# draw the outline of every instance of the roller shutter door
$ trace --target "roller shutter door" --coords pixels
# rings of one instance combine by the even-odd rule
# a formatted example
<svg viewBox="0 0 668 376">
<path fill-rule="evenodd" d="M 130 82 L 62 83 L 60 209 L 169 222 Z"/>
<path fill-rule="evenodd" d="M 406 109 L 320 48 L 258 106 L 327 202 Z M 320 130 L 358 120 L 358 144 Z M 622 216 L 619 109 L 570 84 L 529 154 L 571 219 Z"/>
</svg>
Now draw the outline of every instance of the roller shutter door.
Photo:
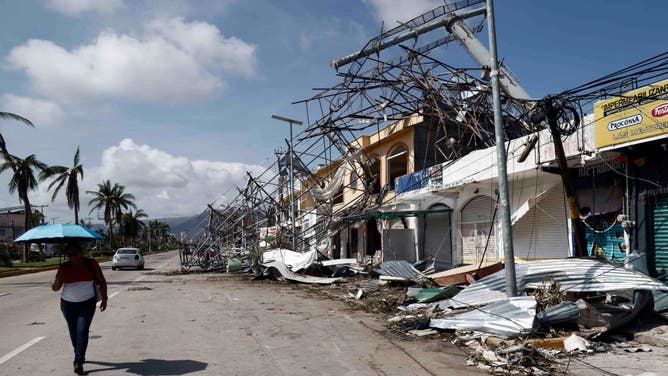
<svg viewBox="0 0 668 376">
<path fill-rule="evenodd" d="M 434 213 L 426 216 L 424 220 L 426 221 L 425 228 L 425 236 L 424 257 L 434 256 L 437 270 L 443 270 L 452 268 L 452 248 L 450 220 L 450 213 Z"/>
<path fill-rule="evenodd" d="M 568 220 L 565 205 L 565 198 L 562 185 L 560 184 L 546 192 L 543 198 L 513 225 L 513 237 L 514 253 L 516 257 L 526 259 L 565 258 L 569 256 L 568 231 Z"/>
<path fill-rule="evenodd" d="M 463 259 L 464 263 L 479 262 L 484 255 L 484 260 L 497 260 L 498 256 L 496 248 L 496 223 L 492 226 L 492 219 L 494 215 L 495 202 L 490 196 L 477 196 L 464 206 L 461 211 L 460 234 Z M 484 250 L 487 243 L 487 251 Z"/>
<path fill-rule="evenodd" d="M 668 280 L 667 272 L 668 274 L 668 195 L 663 194 L 656 197 L 655 205 L 653 209 L 652 226 L 654 247 L 651 253 L 649 262 L 652 272 L 655 276 L 660 277 L 664 281 Z"/>
</svg>

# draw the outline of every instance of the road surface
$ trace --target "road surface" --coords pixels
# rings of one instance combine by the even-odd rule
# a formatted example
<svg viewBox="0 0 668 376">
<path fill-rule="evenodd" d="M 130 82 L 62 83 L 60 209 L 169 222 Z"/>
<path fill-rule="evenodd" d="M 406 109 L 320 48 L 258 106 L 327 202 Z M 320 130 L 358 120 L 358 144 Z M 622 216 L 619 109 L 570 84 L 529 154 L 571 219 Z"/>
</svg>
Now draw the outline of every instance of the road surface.
<svg viewBox="0 0 668 376">
<path fill-rule="evenodd" d="M 91 375 L 409 375 L 485 375 L 485 371 L 465 366 L 466 354 L 444 341 L 421 341 L 407 342 L 380 334 L 384 324 L 373 316 L 348 309 L 343 303 L 326 299 L 312 299 L 288 284 L 246 281 L 217 274 L 173 274 L 178 268 L 178 256 L 176 252 L 147 256 L 146 270 L 111 271 L 109 263 L 101 264 L 109 285 L 109 308 L 104 312 L 97 312 L 93 321 L 85 369 Z M 0 279 L 0 375 L 72 375 L 72 352 L 64 320 L 59 309 L 59 294 L 49 289 L 56 271 L 45 272 Z"/>
</svg>

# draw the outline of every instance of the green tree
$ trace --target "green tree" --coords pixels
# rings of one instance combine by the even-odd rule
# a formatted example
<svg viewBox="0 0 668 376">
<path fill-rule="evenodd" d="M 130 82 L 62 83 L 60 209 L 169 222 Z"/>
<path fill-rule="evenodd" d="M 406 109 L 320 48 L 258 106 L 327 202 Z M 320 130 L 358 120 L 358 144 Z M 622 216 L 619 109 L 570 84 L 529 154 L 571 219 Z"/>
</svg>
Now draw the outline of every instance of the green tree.
<svg viewBox="0 0 668 376">
<path fill-rule="evenodd" d="M 157 220 L 149 221 L 149 232 L 150 242 L 155 245 L 155 249 L 162 250 L 167 241 L 168 235 L 170 232 L 170 227 L 167 223 Z"/>
<path fill-rule="evenodd" d="M 112 186 L 109 180 L 107 180 L 98 185 L 98 191 L 87 191 L 86 194 L 91 194 L 95 197 L 89 201 L 89 206 L 93 205 L 89 213 L 91 213 L 95 210 L 103 209 L 105 223 L 108 227 L 110 244 L 112 248 L 114 244 L 113 231 L 114 222 L 119 223 L 122 215 L 123 210 L 127 210 L 129 207 L 136 209 L 136 205 L 134 204 L 135 196 L 125 192 L 125 187 L 116 183 Z"/>
<path fill-rule="evenodd" d="M 7 153 L 3 153 L 4 160 L 0 167 L 0 173 L 4 172 L 8 170 L 12 170 L 13 174 L 11 179 L 8 185 L 10 193 L 18 193 L 19 199 L 24 204 L 24 230 L 27 231 L 32 227 L 32 214 L 31 205 L 29 200 L 28 193 L 38 187 L 38 182 L 34 175 L 35 170 L 42 171 L 48 167 L 46 164 L 36 159 L 35 155 L 32 154 L 23 159 Z M 24 263 L 28 261 L 28 245 L 24 245 L 23 259 Z"/>
<path fill-rule="evenodd" d="M 122 236 L 126 239 L 128 239 L 134 243 L 135 243 L 138 236 L 143 229 L 145 229 L 146 225 L 141 219 L 144 218 L 148 218 L 148 215 L 141 209 L 139 209 L 134 212 L 130 211 L 122 215 L 120 225 L 120 231 Z"/>
<path fill-rule="evenodd" d="M 40 181 L 55 177 L 55 179 L 49 184 L 48 189 L 50 190 L 55 187 L 51 200 L 53 203 L 61 188 L 66 184 L 65 194 L 67 199 L 68 207 L 74 210 L 74 223 L 78 223 L 78 215 L 80 204 L 78 180 L 80 176 L 82 181 L 84 177 L 84 171 L 79 159 L 80 153 L 79 147 L 77 147 L 73 160 L 73 164 L 71 168 L 63 166 L 51 166 L 41 172 L 39 177 Z"/>
</svg>

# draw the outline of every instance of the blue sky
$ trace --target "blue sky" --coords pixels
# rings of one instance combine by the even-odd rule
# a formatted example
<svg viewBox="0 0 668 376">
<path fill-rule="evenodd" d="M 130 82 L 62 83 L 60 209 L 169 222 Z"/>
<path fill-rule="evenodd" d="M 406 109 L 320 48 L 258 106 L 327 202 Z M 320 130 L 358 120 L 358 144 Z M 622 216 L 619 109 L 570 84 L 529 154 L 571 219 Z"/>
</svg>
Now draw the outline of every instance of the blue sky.
<svg viewBox="0 0 668 376">
<path fill-rule="evenodd" d="M 271 119 L 271 113 L 306 120 L 304 106 L 290 103 L 312 96 L 314 87 L 327 87 L 339 81 L 329 62 L 358 50 L 379 31 L 382 19 L 389 28 L 443 2 L 436 0 L 403 1 L 377 0 L 342 1 L 186 0 L 143 1 L 139 0 L 28 0 L 4 2 L 0 25 L 1 85 L 0 108 L 30 118 L 37 126 L 33 129 L 14 122 L 0 121 L 0 129 L 11 153 L 24 157 L 32 153 L 48 164 L 69 165 L 78 145 L 86 173 L 81 190 L 92 189 L 105 178 L 124 185 L 137 197 L 137 204 L 153 217 L 177 216 L 199 213 L 232 187 L 243 182 L 244 172 L 273 161 L 273 149 L 283 146 L 288 133 L 287 125 Z M 495 1 L 499 56 L 531 95 L 536 98 L 567 89 L 665 50 L 665 9 L 662 1 Z M 57 217 L 56 222 L 72 221 L 63 196 L 52 203 L 44 188 L 32 194 L 34 204 L 48 204 L 47 217 Z M 460 46 L 451 45 L 443 53 L 447 61 L 464 61 Z M 18 199 L 0 188 L 0 207 L 18 205 Z M 88 197 L 82 193 L 83 217 L 87 216 Z M 0 180 L 3 185 L 9 180 L 6 173 Z M 486 29 L 479 37 L 486 43 Z"/>
</svg>

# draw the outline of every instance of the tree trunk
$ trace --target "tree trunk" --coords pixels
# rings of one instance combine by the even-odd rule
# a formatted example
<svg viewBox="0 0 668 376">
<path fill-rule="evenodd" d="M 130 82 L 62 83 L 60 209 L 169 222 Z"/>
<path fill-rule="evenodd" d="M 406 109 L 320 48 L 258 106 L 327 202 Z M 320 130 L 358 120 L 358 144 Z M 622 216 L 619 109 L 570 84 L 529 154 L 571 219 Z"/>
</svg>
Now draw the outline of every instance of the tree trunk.
<svg viewBox="0 0 668 376">
<path fill-rule="evenodd" d="M 30 203 L 27 197 L 23 197 L 24 209 L 24 232 L 27 232 L 31 227 L 31 222 L 32 214 L 30 210 L 31 208 Z M 29 261 L 29 243 L 25 242 L 24 245 L 22 260 L 25 263 Z"/>
</svg>

